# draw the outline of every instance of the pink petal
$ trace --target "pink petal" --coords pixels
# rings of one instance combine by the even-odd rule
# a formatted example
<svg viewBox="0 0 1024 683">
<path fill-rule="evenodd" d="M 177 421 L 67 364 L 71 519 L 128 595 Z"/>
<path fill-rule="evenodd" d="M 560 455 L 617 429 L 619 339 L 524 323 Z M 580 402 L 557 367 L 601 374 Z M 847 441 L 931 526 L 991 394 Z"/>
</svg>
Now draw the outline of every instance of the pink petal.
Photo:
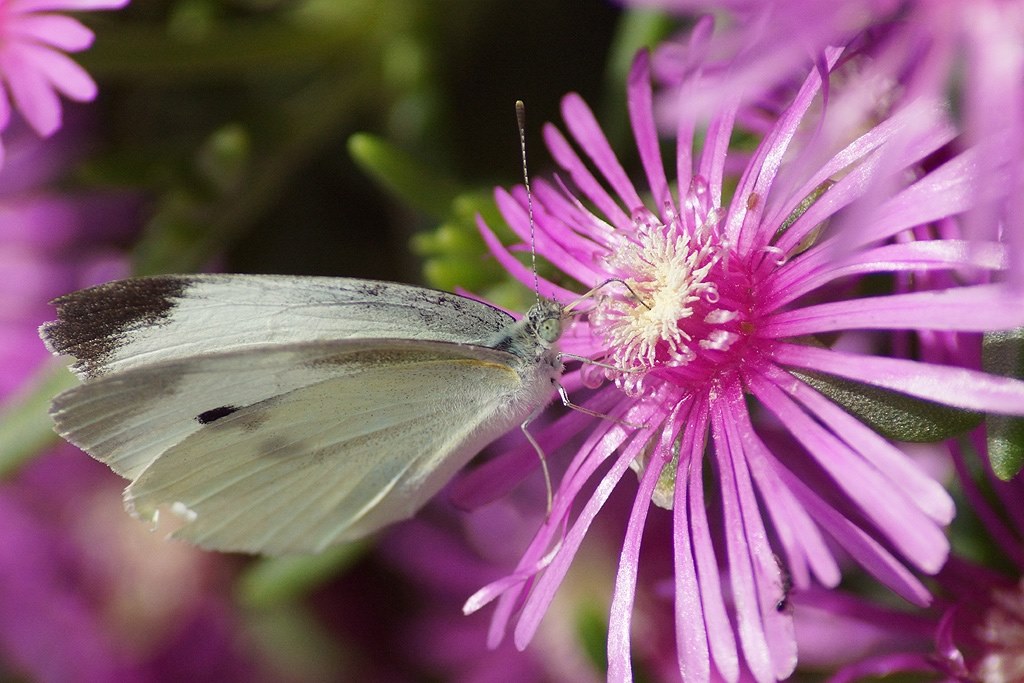
<svg viewBox="0 0 1024 683">
<path fill-rule="evenodd" d="M 853 168 L 813 203 L 779 238 L 774 245 L 788 255 L 815 229 L 825 221 L 864 195 L 878 174 L 883 156 L 875 154 Z M 837 254 L 844 255 L 850 247 L 843 247 L 841 251 L 834 240 L 821 243 L 813 250 L 796 261 L 796 267 L 806 270 L 812 265 L 833 263 Z M 785 214 L 776 222 L 764 222 L 776 228 L 782 224 L 789 214 Z M 811 188 L 810 192 L 800 197 L 801 202 L 816 188 Z M 782 288 L 781 284 L 774 287 L 778 289 Z"/>
<path fill-rule="evenodd" d="M 851 143 L 832 158 L 798 189 L 766 219 L 767 223 L 778 226 L 824 181 L 843 173 L 840 184 L 853 185 L 856 191 L 843 198 L 841 205 L 847 204 L 854 198 L 863 194 L 869 185 L 871 177 L 858 169 L 867 163 L 875 174 L 882 170 L 889 174 L 899 173 L 951 141 L 958 132 L 949 122 L 944 102 L 940 100 L 918 100 L 899 111 Z M 823 217 L 814 222 L 813 218 L 801 219 L 792 225 L 776 244 L 787 252 L 798 244 Z M 861 179 L 857 183 L 843 182 L 847 173 L 860 173 Z M 841 189 L 838 183 L 825 194 L 830 195 Z"/>
<path fill-rule="evenodd" d="M 847 446 L 809 417 L 790 397 L 790 390 L 802 383 L 796 380 L 777 386 L 755 377 L 751 379 L 750 388 L 766 408 L 776 416 L 847 496 L 909 560 L 926 572 L 933 573 L 938 571 L 948 556 L 949 544 L 941 529 L 886 479 Z"/>
<path fill-rule="evenodd" d="M 698 174 L 702 176 L 707 180 L 709 189 L 709 200 L 714 207 L 720 207 L 722 203 L 722 188 L 726 158 L 738 108 L 738 98 L 734 98 L 722 102 L 715 116 L 709 123 L 698 167 Z M 728 235 L 731 239 L 736 235 Z"/>
<path fill-rule="evenodd" d="M 704 612 L 704 624 L 692 624 L 692 628 L 705 629 L 716 669 L 727 682 L 734 683 L 740 678 L 739 663 L 734 633 L 726 611 L 719 567 L 713 544 L 703 489 L 703 456 L 709 404 L 707 396 L 700 396 L 691 414 L 696 417 L 695 424 L 688 426 L 687 431 L 693 430 L 693 449 L 690 461 L 690 470 L 685 478 L 689 491 L 690 506 L 688 512 L 693 538 L 693 548 L 700 588 L 699 593 Z"/>
<path fill-rule="evenodd" d="M 0 70 L 7 81 L 15 106 L 28 123 L 42 136 L 48 136 L 60 128 L 61 114 L 59 99 L 50 84 L 26 57 L 24 49 L 15 50 L 12 45 L 8 50 L 0 55 Z"/>
<path fill-rule="evenodd" d="M 960 213 L 972 207 L 977 202 L 977 187 L 980 150 L 974 147 L 947 162 L 888 201 L 871 214 L 870 219 L 856 235 L 847 235 L 846 242 L 850 247 L 859 246 L 890 237 L 906 229 Z M 995 183 L 1006 179 L 995 176 L 986 178 L 986 182 Z"/>
<path fill-rule="evenodd" d="M 511 574 L 503 577 L 479 589 L 468 598 L 462 607 L 463 615 L 470 615 L 481 609 L 514 587 L 528 583 L 532 577 L 549 565 L 554 556 L 560 550 L 560 546 L 556 546 L 543 558 L 534 564 L 523 568 L 519 568 Z"/>
<path fill-rule="evenodd" d="M 845 516 L 821 499 L 796 476 L 785 472 L 788 487 L 796 493 L 802 504 L 815 518 L 855 560 L 858 564 L 899 595 L 913 604 L 924 608 L 931 603 L 931 595 L 921 582 L 882 546 Z"/>
<path fill-rule="evenodd" d="M 564 229 L 547 230 L 537 230 L 534 237 L 537 252 L 543 255 L 562 271 L 588 287 L 601 281 L 606 277 L 603 272 L 590 267 L 593 261 L 585 262 L 573 256 L 551 237 L 551 233 L 563 235 L 568 231 Z M 495 197 L 497 205 L 503 216 L 518 237 L 528 244 L 531 238 L 529 214 L 525 206 L 503 190 L 495 190 Z M 556 220 L 544 214 L 542 206 L 534 205 L 535 221 L 538 226 L 547 224 Z"/>
<path fill-rule="evenodd" d="M 973 148 L 961 154 L 883 203 L 880 207 L 866 210 L 858 215 L 857 228 L 842 229 L 835 237 L 822 241 L 779 274 L 779 281 L 774 280 L 775 275 L 769 276 L 769 286 L 776 291 L 783 291 L 788 284 L 797 281 L 809 273 L 824 269 L 856 248 L 890 237 L 904 230 L 968 210 L 977 202 L 976 187 L 979 149 Z M 804 234 L 853 199 L 866 193 L 865 184 L 872 183 L 879 164 L 889 159 L 877 157 L 861 164 L 829 190 L 804 213 L 779 240 L 778 246 L 788 252 Z M 1000 178 L 990 178 L 989 182 L 997 182 Z"/>
<path fill-rule="evenodd" d="M 963 26 L 969 70 L 964 81 L 964 115 L 968 138 L 981 144 L 986 150 L 980 159 L 979 188 L 985 200 L 968 213 L 963 222 L 966 235 L 974 239 L 995 239 L 998 230 L 1012 246 L 1010 252 L 1014 259 L 1014 266 L 1008 273 L 1017 290 L 1024 284 L 1024 271 L 1019 260 L 1024 253 L 1024 216 L 1020 212 L 1024 150 L 1024 93 L 1019 85 L 1024 77 L 1024 50 L 1020 36 L 1020 13 L 1016 8 L 1012 14 L 996 3 L 973 3 L 963 16 L 970 18 Z M 994 192 L 985 192 L 990 177 L 999 175 L 999 167 L 1009 163 L 1011 168 L 1009 180 Z"/>
<path fill-rule="evenodd" d="M 537 227 L 545 232 L 561 247 L 585 263 L 593 263 L 601 257 L 607 254 L 618 239 L 614 237 L 616 228 L 597 216 L 576 197 L 562 185 L 555 186 L 540 178 L 535 185 L 535 197 L 550 216 L 551 226 L 546 223 Z M 516 188 L 516 197 L 520 188 Z"/>
<path fill-rule="evenodd" d="M 628 77 L 628 86 L 627 101 L 630 119 L 638 150 L 652 193 L 656 212 L 660 214 L 667 208 L 674 204 L 669 190 L 654 120 L 652 91 L 650 81 L 649 54 L 645 51 L 640 51 L 635 58 Z"/>
<path fill-rule="evenodd" d="M 919 673 L 926 677 L 933 677 L 936 672 L 935 655 L 930 653 L 897 653 L 875 655 L 842 667 L 837 673 L 829 678 L 829 683 L 855 683 L 874 678 L 883 678 L 897 672 L 901 675 Z M 943 680 L 952 683 L 953 679 L 947 678 Z"/>
<path fill-rule="evenodd" d="M 696 111 L 682 104 L 694 100 L 701 86 L 700 78 L 694 77 L 688 79 L 674 96 L 679 112 L 671 114 L 667 120 L 676 120 L 676 183 L 679 197 L 685 197 L 690 187 L 694 170 L 693 149 L 697 118 Z M 705 16 L 698 19 L 690 33 L 686 50 L 688 54 L 701 61 L 704 50 L 714 31 L 713 17 Z M 667 44 L 663 44 L 658 52 L 665 52 Z"/>
<path fill-rule="evenodd" d="M 631 212 L 644 206 L 628 175 L 622 167 L 590 109 L 579 95 L 571 93 L 562 99 L 562 114 L 567 127 L 582 149 L 593 162 Z"/>
<path fill-rule="evenodd" d="M 946 405 L 971 410 L 1016 415 L 1024 414 L 1024 382 L 1006 377 L 999 377 L 963 368 L 940 366 L 900 359 L 867 356 L 792 344 L 780 343 L 772 350 L 777 363 L 815 370 L 886 388 Z"/>
<path fill-rule="evenodd" d="M 708 642 L 708 634 L 704 628 L 705 616 L 702 604 L 704 598 L 698 583 L 693 542 L 690 535 L 690 521 L 688 495 L 691 476 L 679 476 L 691 470 L 691 464 L 696 462 L 699 471 L 699 462 L 704 456 L 705 441 L 704 436 L 707 425 L 707 411 L 697 411 L 692 423 L 687 424 L 680 449 L 673 507 L 673 557 L 675 572 L 675 630 L 680 669 L 683 680 L 703 681 L 710 679 L 710 664 Z"/>
<path fill-rule="evenodd" d="M 654 430 L 662 430 L 658 446 L 650 455 L 636 494 L 625 533 L 616 575 L 610 610 L 607 651 L 609 681 L 632 681 L 632 658 L 630 648 L 630 626 L 635 594 L 641 542 L 645 523 L 652 497 L 662 471 L 667 466 L 672 466 L 672 445 L 682 425 L 679 415 L 681 405 L 687 407 L 682 418 L 691 406 L 687 404 L 678 404 L 662 425 Z"/>
<path fill-rule="evenodd" d="M 847 276 L 881 272 L 920 271 L 969 268 L 983 270 L 1006 270 L 1009 261 L 1006 247 L 999 243 L 961 240 L 928 240 L 893 244 L 858 252 L 846 258 L 832 262 L 824 262 L 815 270 L 809 271 L 803 266 L 803 259 L 785 265 L 777 271 L 778 275 L 768 286 L 779 294 L 768 294 L 773 310 L 833 280 Z"/>
<path fill-rule="evenodd" d="M 533 290 L 535 273 L 533 269 L 522 264 L 510 253 L 486 224 L 481 217 L 478 217 L 477 223 L 481 234 L 488 248 L 502 267 L 518 280 Z M 540 296 L 553 300 L 568 302 L 576 299 L 579 296 L 575 293 L 558 286 L 543 278 L 539 278 L 538 282 Z"/>
<path fill-rule="evenodd" d="M 472 510 L 492 502 L 505 495 L 521 483 L 526 474 L 536 469 L 539 463 L 537 455 L 532 448 L 523 447 L 521 435 L 514 439 L 510 440 L 508 450 L 472 469 L 463 473 L 451 484 L 450 497 L 460 509 Z M 567 410 L 544 429 L 541 435 L 535 434 L 547 454 L 556 452 L 592 422 L 593 417 L 574 410 Z M 600 392 L 594 399 L 588 400 L 587 407 L 606 414 L 613 406 L 610 400 L 614 398 L 614 392 Z M 561 382 L 571 396 L 575 395 L 574 390 L 582 386 L 577 371 L 562 376 Z M 505 444 L 499 444 L 500 451 Z"/>
<path fill-rule="evenodd" d="M 748 412 L 735 412 L 734 417 L 746 452 L 749 465 L 774 525 L 789 559 L 789 568 L 796 586 L 804 588 L 810 585 L 810 578 L 804 565 L 804 559 L 820 583 L 829 587 L 837 586 L 842 576 L 835 559 L 816 525 L 802 506 L 783 482 L 780 473 L 788 473 L 756 433 Z M 800 564 L 794 561 L 794 556 L 800 558 Z"/>
<path fill-rule="evenodd" d="M 931 478 L 917 466 L 913 460 L 863 423 L 808 385 L 802 382 L 798 385 L 790 384 L 790 394 L 812 411 L 814 415 L 903 491 L 906 497 L 938 523 L 947 524 L 951 522 L 955 513 L 955 507 L 952 499 L 940 483 Z M 785 381 L 781 376 L 774 381 L 781 384 Z"/>
<path fill-rule="evenodd" d="M 9 125 L 11 117 L 11 111 L 10 101 L 8 97 L 7 88 L 2 86 L 2 81 L 0 81 L 0 131 L 3 131 Z"/>
<path fill-rule="evenodd" d="M 768 135 L 763 138 L 738 185 L 726 225 L 726 235 L 735 236 L 739 251 L 744 252 L 750 250 L 752 244 L 766 245 L 769 239 L 774 236 L 776 226 L 768 225 L 758 230 L 760 214 L 763 210 L 763 202 L 758 203 L 747 221 L 747 200 L 752 192 L 763 198 L 767 197 L 776 177 L 786 151 L 822 83 L 822 74 L 817 70 L 811 70 L 793 101 Z M 830 70 L 842 53 L 842 48 L 828 48 L 826 58 L 826 65 Z"/>
<path fill-rule="evenodd" d="M 555 593 L 565 576 L 578 549 L 595 518 L 630 465 L 643 449 L 647 440 L 634 434 L 630 443 L 621 452 L 579 514 L 566 536 L 561 550 L 546 571 L 540 576 L 527 600 L 514 633 L 514 642 L 519 649 L 525 648 L 535 633 L 543 616 L 549 608 Z"/>
<path fill-rule="evenodd" d="M 555 541 L 555 535 L 564 533 L 564 523 L 570 512 L 570 507 L 589 478 L 612 453 L 621 446 L 628 434 L 615 422 L 607 421 L 598 424 L 579 448 L 577 457 L 573 459 L 564 475 L 554 498 L 552 511 L 524 553 L 516 568 L 516 573 L 535 565 L 548 552 L 553 543 L 561 547 L 562 540 Z M 518 585 L 516 590 L 508 590 L 499 600 L 488 634 L 488 645 L 493 648 L 499 644 L 504 636 L 506 627 L 514 612 L 518 611 L 522 602 L 521 595 L 532 586 L 532 581 Z M 630 419 L 628 410 L 609 411 L 612 417 Z"/>
<path fill-rule="evenodd" d="M 25 46 L 26 51 L 31 52 L 31 59 L 37 69 L 46 76 L 55 88 L 71 99 L 78 101 L 90 101 L 96 97 L 97 87 L 95 83 L 85 70 L 71 59 L 62 53 L 42 46 Z"/>
<path fill-rule="evenodd" d="M 978 285 L 934 291 L 926 291 L 865 298 L 814 305 L 777 314 L 761 326 L 759 333 L 767 337 L 782 338 L 795 337 L 829 331 L 860 329 L 925 329 L 976 332 L 1011 329 L 1024 325 L 1024 296 L 1003 285 Z"/>
<path fill-rule="evenodd" d="M 736 415 L 747 412 L 741 389 L 734 385 L 714 404 L 713 417 L 716 453 L 720 462 L 719 470 L 729 563 L 735 607 L 739 620 L 739 629 L 748 668 L 757 680 L 767 683 L 788 677 L 796 666 L 796 646 L 791 615 L 775 609 L 782 589 L 780 570 L 767 541 L 767 535 L 747 469 L 742 443 L 734 426 Z"/>
<path fill-rule="evenodd" d="M 92 45 L 95 34 L 74 18 L 61 15 L 25 15 L 9 22 L 6 32 L 8 39 L 24 41 L 26 39 L 51 46 L 57 49 L 70 52 L 83 51 Z"/>
<path fill-rule="evenodd" d="M 607 192 L 591 173 L 558 129 L 548 123 L 543 130 L 546 145 L 557 164 L 568 172 L 574 183 L 582 194 L 595 205 L 602 215 L 611 223 L 620 229 L 631 229 L 631 220 L 629 216 Z"/>
<path fill-rule="evenodd" d="M 722 430 L 720 410 L 714 410 L 713 414 L 714 451 L 719 463 L 718 469 L 721 480 L 721 491 L 728 564 L 728 574 L 731 584 L 734 607 L 738 620 L 738 630 L 746 664 L 755 679 L 760 683 L 769 681 L 771 666 L 762 625 L 758 617 L 758 603 L 742 520 L 740 514 L 733 471 L 733 458 Z"/>
</svg>

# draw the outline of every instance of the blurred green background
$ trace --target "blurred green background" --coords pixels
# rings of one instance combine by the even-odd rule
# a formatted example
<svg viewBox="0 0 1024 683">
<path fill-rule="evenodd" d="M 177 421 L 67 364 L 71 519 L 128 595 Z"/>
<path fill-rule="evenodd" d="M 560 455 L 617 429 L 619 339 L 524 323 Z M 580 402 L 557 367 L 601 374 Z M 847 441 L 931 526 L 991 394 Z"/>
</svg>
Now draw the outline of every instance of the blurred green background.
<svg viewBox="0 0 1024 683">
<path fill-rule="evenodd" d="M 560 96 L 574 89 L 601 111 L 622 120 L 621 74 L 626 61 L 609 65 L 610 56 L 637 42 L 636 31 L 609 2 L 596 0 L 563 3 L 478 0 L 305 0 L 184 0 L 136 3 L 119 13 L 87 17 L 99 35 L 94 47 L 79 59 L 102 86 L 96 114 L 104 146 L 83 173 L 104 181 L 143 187 L 154 200 L 154 215 L 137 255 L 139 272 L 190 270 L 214 265 L 228 271 L 321 274 L 422 281 L 420 263 L 409 251 L 410 236 L 450 218 L 452 196 L 517 183 L 521 166 L 512 105 L 517 98 L 527 103 L 531 171 L 542 175 L 547 165 L 540 132 L 542 121 L 557 119 Z M 360 168 L 346 148 L 352 134 L 371 133 L 419 163 L 399 197 L 368 176 L 367 164 L 394 174 L 391 152 L 375 150 Z M 450 273 L 433 284 L 449 284 Z"/>
</svg>

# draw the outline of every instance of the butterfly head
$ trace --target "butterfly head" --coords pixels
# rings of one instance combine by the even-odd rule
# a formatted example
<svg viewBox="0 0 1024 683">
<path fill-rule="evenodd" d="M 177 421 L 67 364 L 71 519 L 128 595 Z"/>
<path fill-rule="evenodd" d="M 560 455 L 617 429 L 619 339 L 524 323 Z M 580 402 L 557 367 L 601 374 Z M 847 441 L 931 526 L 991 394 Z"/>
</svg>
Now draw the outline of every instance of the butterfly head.
<svg viewBox="0 0 1024 683">
<path fill-rule="evenodd" d="M 565 308 L 557 302 L 545 299 L 541 299 L 526 313 L 527 327 L 544 347 L 549 347 L 558 341 L 562 333 L 562 325 L 565 314 Z"/>
</svg>

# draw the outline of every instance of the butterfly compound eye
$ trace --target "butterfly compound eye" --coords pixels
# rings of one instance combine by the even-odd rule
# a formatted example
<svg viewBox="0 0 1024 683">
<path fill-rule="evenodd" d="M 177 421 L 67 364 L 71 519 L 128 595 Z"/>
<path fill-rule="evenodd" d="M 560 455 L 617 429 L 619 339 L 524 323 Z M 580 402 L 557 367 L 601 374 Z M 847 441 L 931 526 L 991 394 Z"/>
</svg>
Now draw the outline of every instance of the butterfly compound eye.
<svg viewBox="0 0 1024 683">
<path fill-rule="evenodd" d="M 545 318 L 539 321 L 536 327 L 537 333 L 542 340 L 550 344 L 555 342 L 560 338 L 562 331 L 561 319 L 552 317 L 550 318 Z"/>
</svg>

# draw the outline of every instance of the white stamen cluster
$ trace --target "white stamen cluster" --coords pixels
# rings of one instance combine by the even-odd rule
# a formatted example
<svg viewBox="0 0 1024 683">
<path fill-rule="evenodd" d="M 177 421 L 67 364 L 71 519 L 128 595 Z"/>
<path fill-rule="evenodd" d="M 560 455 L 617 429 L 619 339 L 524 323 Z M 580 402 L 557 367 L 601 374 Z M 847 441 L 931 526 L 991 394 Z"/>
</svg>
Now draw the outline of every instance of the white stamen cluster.
<svg viewBox="0 0 1024 683">
<path fill-rule="evenodd" d="M 712 222 L 706 221 L 695 230 L 688 231 L 672 216 L 664 223 L 648 211 L 634 217 L 635 232 L 607 259 L 609 271 L 622 278 L 631 290 L 602 298 L 592 318 L 593 324 L 608 346 L 612 364 L 635 377 L 636 373 L 660 365 L 684 365 L 696 358 L 699 349 L 726 349 L 735 335 L 724 330 L 716 330 L 695 340 L 692 332 L 695 325 L 686 324 L 698 311 L 705 312 L 706 306 L 698 308 L 699 301 L 712 306 L 718 301 L 717 285 L 707 277 L 721 258 L 722 248 L 714 232 Z M 714 308 L 693 322 L 715 325 L 723 324 L 735 318 L 736 312 Z M 635 383 L 617 376 L 616 382 Z"/>
<path fill-rule="evenodd" d="M 996 590 L 991 595 L 992 605 L 988 611 L 984 623 L 979 627 L 978 637 L 986 646 L 986 653 L 979 662 L 976 673 L 979 680 L 985 683 L 1011 683 L 1024 680 L 1024 579 L 1015 590 Z"/>
</svg>

